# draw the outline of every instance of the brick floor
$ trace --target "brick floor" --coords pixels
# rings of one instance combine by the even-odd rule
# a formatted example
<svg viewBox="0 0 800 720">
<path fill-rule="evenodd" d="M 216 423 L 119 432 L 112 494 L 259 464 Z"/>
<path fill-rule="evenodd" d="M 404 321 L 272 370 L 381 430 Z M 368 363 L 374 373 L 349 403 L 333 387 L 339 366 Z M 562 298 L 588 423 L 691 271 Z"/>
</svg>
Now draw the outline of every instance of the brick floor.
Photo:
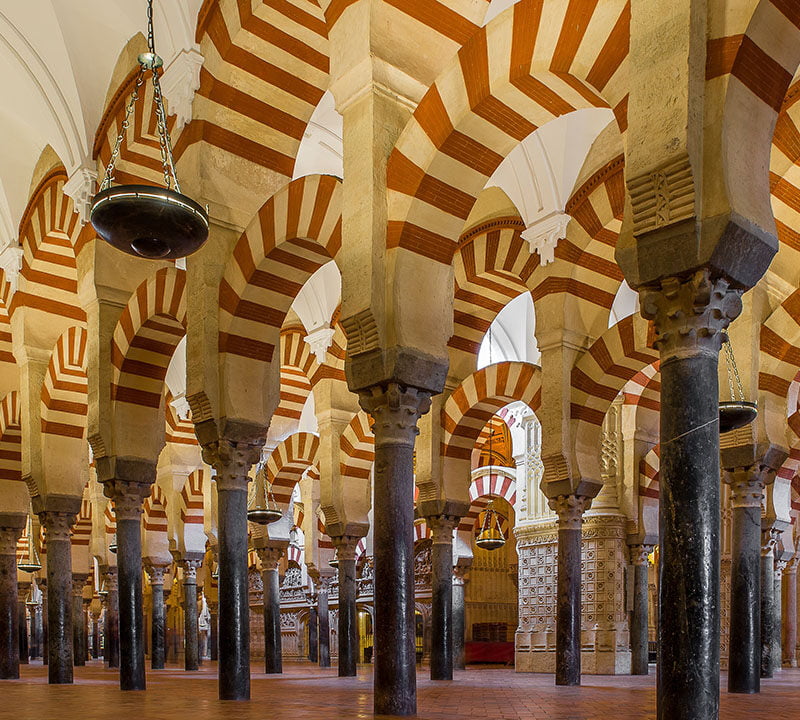
<svg viewBox="0 0 800 720">
<path fill-rule="evenodd" d="M 119 692 L 116 672 L 95 664 L 75 669 L 75 686 L 47 686 L 45 668 L 36 664 L 23 667 L 20 681 L 0 681 L 0 718 L 19 720 L 211 720 L 302 720 L 309 717 L 325 720 L 352 720 L 372 717 L 371 668 L 361 668 L 358 678 L 338 679 L 335 669 L 323 670 L 311 665 L 287 665 L 283 676 L 252 675 L 252 700 L 247 703 L 219 702 L 213 665 L 189 674 L 177 668 L 148 673 L 148 691 L 141 693 Z M 486 720 L 654 720 L 654 675 L 645 678 L 585 676 L 581 688 L 556 688 L 550 675 L 516 674 L 508 669 L 471 669 L 458 673 L 453 683 L 431 682 L 422 671 L 418 676 L 418 718 L 429 720 L 457 720 L 475 718 Z M 776 679 L 763 681 L 760 696 L 735 696 L 721 693 L 721 720 L 745 719 L 796 720 L 800 717 L 800 670 L 784 670 Z"/>
</svg>

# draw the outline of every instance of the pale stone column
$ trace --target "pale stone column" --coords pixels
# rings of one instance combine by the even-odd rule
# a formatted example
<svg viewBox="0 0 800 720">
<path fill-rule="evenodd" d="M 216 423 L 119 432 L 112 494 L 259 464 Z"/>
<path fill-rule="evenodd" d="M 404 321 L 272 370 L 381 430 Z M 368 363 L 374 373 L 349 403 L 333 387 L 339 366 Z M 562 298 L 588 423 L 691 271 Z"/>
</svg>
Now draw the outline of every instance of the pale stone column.
<svg viewBox="0 0 800 720">
<path fill-rule="evenodd" d="M 783 621 L 782 646 L 782 667 L 797 667 L 797 615 L 798 611 L 797 594 L 797 572 L 800 555 L 795 555 L 788 563 L 783 572 L 782 595 Z"/>
<path fill-rule="evenodd" d="M 556 685 L 579 685 L 581 672 L 581 583 L 582 529 L 583 513 L 591 506 L 591 498 L 578 495 L 560 495 L 549 500 L 550 507 L 558 514 L 558 592 L 556 614 L 556 670 L 555 679 Z"/>
<path fill-rule="evenodd" d="M 73 640 L 74 666 L 85 666 L 87 653 L 86 642 L 86 616 L 84 611 L 83 594 L 83 589 L 86 584 L 88 578 L 88 574 L 78 573 L 80 574 L 73 574 L 73 585 L 72 589 L 73 597 Z"/>
<path fill-rule="evenodd" d="M 631 562 L 633 569 L 633 600 L 630 621 L 631 675 L 649 675 L 649 640 L 648 636 L 649 620 L 648 576 L 649 561 L 648 557 L 653 549 L 652 545 L 639 544 L 630 546 Z"/>
<path fill-rule="evenodd" d="M 20 647 L 16 547 L 26 523 L 26 515 L 0 515 L 0 679 L 14 679 L 19 677 Z"/>
</svg>

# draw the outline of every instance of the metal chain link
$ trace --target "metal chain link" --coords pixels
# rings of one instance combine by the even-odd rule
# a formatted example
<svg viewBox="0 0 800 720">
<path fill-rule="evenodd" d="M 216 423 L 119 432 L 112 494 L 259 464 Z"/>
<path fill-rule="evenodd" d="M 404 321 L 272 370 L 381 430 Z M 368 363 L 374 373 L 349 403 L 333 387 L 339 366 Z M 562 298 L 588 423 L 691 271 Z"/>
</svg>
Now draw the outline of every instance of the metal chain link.
<svg viewBox="0 0 800 720">
<path fill-rule="evenodd" d="M 102 191 L 111 187 L 114 178 L 113 175 L 115 164 L 118 157 L 122 142 L 127 132 L 131 115 L 139 96 L 139 89 L 143 83 L 144 77 L 144 68 L 141 67 L 137 76 L 133 91 L 125 112 L 125 116 L 121 125 L 120 132 L 117 138 L 108 163 L 104 179 L 100 189 Z"/>
<path fill-rule="evenodd" d="M 743 386 L 735 360 L 729 336 L 724 344 L 726 355 L 726 361 L 727 371 L 731 400 L 737 399 L 734 389 L 734 382 L 738 390 L 739 400 L 744 402 L 745 398 Z"/>
</svg>

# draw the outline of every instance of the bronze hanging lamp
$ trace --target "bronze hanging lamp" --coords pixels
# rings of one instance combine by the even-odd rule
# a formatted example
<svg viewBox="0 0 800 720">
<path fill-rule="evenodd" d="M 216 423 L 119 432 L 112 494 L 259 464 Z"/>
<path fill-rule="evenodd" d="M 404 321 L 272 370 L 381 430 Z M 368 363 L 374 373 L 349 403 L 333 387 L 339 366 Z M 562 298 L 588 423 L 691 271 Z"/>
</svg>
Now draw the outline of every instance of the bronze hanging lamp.
<svg viewBox="0 0 800 720">
<path fill-rule="evenodd" d="M 483 521 L 479 532 L 475 542 L 478 547 L 489 551 L 499 549 L 505 544 L 506 540 L 501 527 L 501 516 L 494 508 L 494 502 L 492 499 L 487 506 L 483 513 Z"/>
<path fill-rule="evenodd" d="M 735 360 L 729 336 L 726 336 L 723 346 L 725 350 L 725 355 L 730 397 L 730 401 L 720 401 L 719 406 L 719 416 L 720 434 L 744 427 L 754 421 L 758 412 L 756 403 L 745 400 L 744 390 Z"/>
<path fill-rule="evenodd" d="M 27 558 L 20 559 L 17 564 L 17 568 L 21 571 L 29 573 L 34 573 L 40 571 L 42 567 L 41 561 L 33 540 L 31 516 L 27 515 L 26 530 L 25 538 L 27 542 Z"/>
<path fill-rule="evenodd" d="M 263 470 L 256 475 L 256 482 L 253 505 L 247 509 L 247 518 L 249 522 L 261 525 L 267 525 L 280 520 L 283 514 L 277 505 L 272 492 L 270 483 L 268 487 L 265 474 Z M 263 484 L 262 488 L 259 487 L 258 482 L 259 475 L 263 477 Z"/>
<path fill-rule="evenodd" d="M 153 27 L 153 0 L 147 0 L 147 35 L 148 51 L 139 55 L 138 60 L 140 67 L 131 97 L 99 191 L 94 197 L 90 215 L 91 222 L 100 237 L 116 248 L 134 256 L 150 259 L 177 259 L 193 253 L 207 240 L 209 227 L 208 214 L 198 203 L 182 194 L 177 177 L 159 77 L 164 60 L 156 54 Z M 140 89 L 144 85 L 146 71 L 152 72 L 154 105 L 165 187 L 142 185 L 120 185 L 112 187 L 115 166 Z"/>
<path fill-rule="evenodd" d="M 117 536 L 115 532 L 111 537 L 108 548 L 110 553 L 116 554 L 118 549 Z"/>
<path fill-rule="evenodd" d="M 338 569 L 339 563 L 338 554 L 338 550 L 336 550 L 333 559 L 330 560 L 329 565 L 329 566 L 333 568 Z"/>
</svg>

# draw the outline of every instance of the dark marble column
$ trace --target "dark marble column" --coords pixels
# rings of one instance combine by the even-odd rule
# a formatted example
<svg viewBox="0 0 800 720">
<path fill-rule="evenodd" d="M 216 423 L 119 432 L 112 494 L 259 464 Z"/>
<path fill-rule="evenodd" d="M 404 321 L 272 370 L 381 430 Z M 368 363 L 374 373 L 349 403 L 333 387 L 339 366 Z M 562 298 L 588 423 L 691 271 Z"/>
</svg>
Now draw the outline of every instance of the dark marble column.
<svg viewBox="0 0 800 720">
<path fill-rule="evenodd" d="M 104 628 L 104 634 L 105 660 L 108 668 L 113 669 L 120 667 L 119 622 L 118 571 L 116 567 L 109 567 L 106 573 L 106 602 Z"/>
<path fill-rule="evenodd" d="M 649 641 L 648 632 L 649 624 L 648 579 L 649 555 L 653 549 L 652 545 L 639 544 L 630 546 L 631 560 L 633 571 L 633 607 L 630 618 L 631 671 L 631 675 L 649 675 Z"/>
<path fill-rule="evenodd" d="M 453 568 L 452 581 L 452 621 L 453 643 L 453 664 L 455 669 L 465 670 L 465 633 L 466 629 L 465 614 L 465 587 L 467 580 L 468 566 L 458 565 Z"/>
<path fill-rule="evenodd" d="M 210 659 L 213 663 L 218 660 L 218 602 L 209 602 L 210 623 L 209 642 Z"/>
<path fill-rule="evenodd" d="M 72 584 L 71 557 L 71 547 L 70 543 L 71 527 L 76 519 L 76 512 L 44 511 L 39 514 L 44 527 L 47 547 L 48 655 L 48 679 L 50 684 L 69 684 L 73 682 Z"/>
<path fill-rule="evenodd" d="M 774 611 L 774 556 L 773 552 L 779 533 L 771 529 L 762 530 L 760 581 L 761 638 L 760 651 L 760 678 L 773 678 L 772 656 Z"/>
<path fill-rule="evenodd" d="M 200 660 L 199 653 L 197 570 L 202 564 L 202 558 L 193 558 L 182 559 L 183 577 L 184 642 L 185 671 L 195 671 L 199 669 Z"/>
<path fill-rule="evenodd" d="M 430 676 L 432 680 L 453 680 L 453 532 L 458 523 L 459 518 L 449 515 L 439 515 L 426 518 L 427 524 L 432 531 L 431 568 L 431 636 L 430 659 Z"/>
<path fill-rule="evenodd" d="M 92 621 L 92 637 L 91 641 L 92 649 L 92 659 L 98 660 L 101 656 L 100 649 L 100 612 L 92 609 L 91 613 Z"/>
<path fill-rule="evenodd" d="M 25 515 L 9 515 L 0 516 L 0 679 L 14 679 L 19 677 L 20 647 L 16 550 L 17 541 L 21 536 L 27 520 Z"/>
<path fill-rule="evenodd" d="M 725 472 L 725 480 L 731 484 L 731 500 L 732 514 L 731 527 L 732 549 L 731 568 L 730 625 L 728 691 L 734 693 L 756 693 L 760 691 L 761 649 L 760 562 L 761 548 L 761 508 L 764 485 L 764 476 L 756 465 Z"/>
<path fill-rule="evenodd" d="M 218 498 L 219 578 L 219 698 L 223 700 L 245 700 L 250 698 L 250 647 L 248 577 L 247 554 L 248 550 L 247 501 L 248 473 L 250 468 L 260 457 L 264 437 L 258 442 L 247 443 L 219 440 L 203 445 L 203 456 L 206 462 L 215 468 Z"/>
<path fill-rule="evenodd" d="M 550 500 L 550 507 L 558 514 L 558 566 L 556 624 L 556 666 L 555 681 L 556 685 L 574 686 L 580 684 L 581 665 L 581 533 L 583 512 L 591 505 L 591 498 L 578 495 L 560 495 Z"/>
<path fill-rule="evenodd" d="M 37 647 L 42 660 L 43 665 L 47 667 L 49 654 L 48 649 L 49 645 L 48 638 L 48 598 L 46 577 L 38 580 L 37 584 L 42 594 L 41 605 L 39 613 L 39 623 L 37 637 Z"/>
<path fill-rule="evenodd" d="M 310 662 L 317 663 L 319 658 L 319 639 L 318 614 L 316 605 L 317 601 L 316 593 L 313 593 L 308 596 L 310 605 L 309 607 L 308 630 L 309 641 L 308 654 L 308 659 Z"/>
<path fill-rule="evenodd" d="M 395 383 L 359 392 L 361 407 L 373 417 L 372 427 L 375 440 L 373 520 L 375 571 L 374 579 L 375 615 L 374 642 L 374 713 L 380 715 L 412 715 L 416 713 L 416 658 L 413 551 L 414 493 L 413 457 L 418 418 L 430 409 L 430 393 Z"/>
<path fill-rule="evenodd" d="M 74 666 L 85 666 L 86 662 L 86 626 L 82 592 L 88 578 L 88 574 L 83 574 L 73 573 L 72 601 L 73 605 L 72 609 L 73 613 L 73 648 Z"/>
<path fill-rule="evenodd" d="M 282 658 L 280 596 L 280 582 L 278 570 L 280 559 L 284 551 L 284 546 L 274 545 L 275 546 L 258 547 L 257 552 L 262 565 L 263 603 L 264 629 L 265 673 L 270 674 L 282 674 Z"/>
<path fill-rule="evenodd" d="M 119 618 L 119 649 L 120 689 L 125 690 L 144 690 L 146 686 L 145 663 L 145 638 L 143 606 L 142 571 L 141 519 L 144 499 L 149 496 L 155 476 L 155 465 L 140 461 L 129 461 L 137 464 L 136 475 L 153 478 L 151 482 L 122 480 L 117 478 L 104 481 L 104 493 L 113 501 L 116 520 Z"/>
<path fill-rule="evenodd" d="M 788 561 L 775 559 L 774 575 L 773 610 L 773 633 L 771 651 L 771 665 L 773 674 L 782 670 L 781 654 L 781 644 L 783 620 L 782 595 L 782 575 Z"/>
<path fill-rule="evenodd" d="M 799 558 L 796 554 L 790 561 L 783 572 L 782 593 L 782 607 L 784 617 L 782 639 L 782 667 L 797 667 L 797 657 L 796 653 L 797 639 L 797 570 Z"/>
<path fill-rule="evenodd" d="M 153 670 L 165 668 L 166 642 L 166 612 L 164 598 L 164 575 L 166 570 L 165 566 L 148 564 L 147 569 L 151 586 L 151 666 Z"/>
<path fill-rule="evenodd" d="M 329 591 L 332 580 L 332 575 L 327 569 L 324 573 L 320 573 L 317 585 L 318 640 L 319 666 L 326 668 L 331 666 L 330 655 L 330 626 L 329 603 Z"/>
<path fill-rule="evenodd" d="M 661 368 L 660 463 L 659 663 L 657 677 L 657 715 L 659 720 L 715 720 L 719 713 L 719 590 L 720 467 L 718 357 L 725 328 L 741 311 L 741 292 L 730 288 L 728 280 L 711 276 L 709 269 L 699 269 L 687 277 L 663 277 L 657 286 L 639 288 L 643 317 L 653 320 Z"/>
<path fill-rule="evenodd" d="M 83 611 L 84 631 L 83 637 L 84 661 L 91 659 L 90 638 L 90 629 L 91 631 L 90 622 L 90 607 L 92 602 L 90 598 L 82 598 Z"/>
<path fill-rule="evenodd" d="M 20 664 L 29 664 L 30 651 L 28 631 L 27 614 L 28 616 L 27 600 L 31 587 L 31 583 L 26 582 L 22 583 L 18 583 L 18 600 L 17 604 L 19 652 Z M 34 628 L 34 623 L 32 619 L 30 627 Z"/>
<path fill-rule="evenodd" d="M 337 550 L 338 568 L 338 677 L 353 677 L 357 675 L 358 652 L 359 648 L 358 637 L 356 565 L 356 548 L 360 538 L 352 535 L 332 536 L 332 540 Z"/>
</svg>

